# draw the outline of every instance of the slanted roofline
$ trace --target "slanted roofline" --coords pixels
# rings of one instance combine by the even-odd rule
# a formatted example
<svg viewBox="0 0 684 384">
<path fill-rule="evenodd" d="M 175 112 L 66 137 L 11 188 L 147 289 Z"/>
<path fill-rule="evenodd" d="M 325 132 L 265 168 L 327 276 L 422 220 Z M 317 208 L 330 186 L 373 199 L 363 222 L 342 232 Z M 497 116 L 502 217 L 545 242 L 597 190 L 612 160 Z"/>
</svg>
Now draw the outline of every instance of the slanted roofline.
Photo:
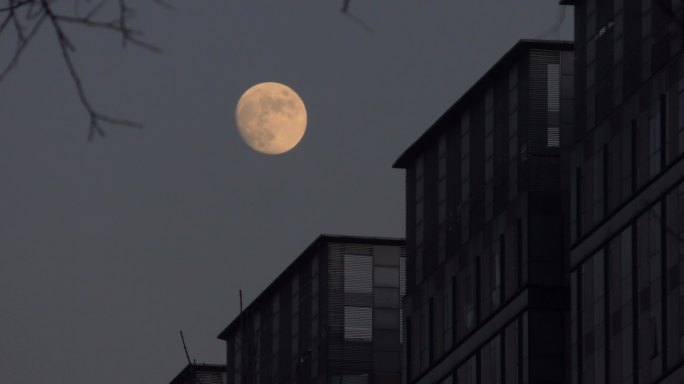
<svg viewBox="0 0 684 384">
<path fill-rule="evenodd" d="M 502 71 L 507 70 L 515 60 L 522 56 L 526 52 L 536 49 L 564 51 L 569 51 L 573 50 L 573 42 L 561 40 L 533 40 L 525 39 L 518 42 L 507 52 L 479 79 L 426 131 L 412 144 L 406 149 L 393 165 L 393 168 L 405 169 L 409 167 L 411 162 L 418 154 L 423 152 L 428 145 L 446 128 L 442 123 L 447 117 L 466 109 L 470 104 L 470 102 L 481 94 L 496 76 L 500 75 Z"/>
<path fill-rule="evenodd" d="M 195 372 L 215 372 L 226 373 L 226 365 L 220 364 L 198 364 L 187 364 L 176 376 L 169 384 L 180 383 L 184 381 L 182 380 L 188 377 Z"/>
<path fill-rule="evenodd" d="M 405 239 L 401 238 L 381 237 L 357 236 L 321 234 L 281 273 L 276 278 L 273 282 L 256 297 L 243 311 L 247 312 L 251 309 L 258 306 L 275 291 L 282 282 L 293 273 L 294 270 L 311 257 L 324 245 L 328 243 L 351 243 L 381 245 L 388 245 L 401 246 L 405 245 Z M 216 337 L 223 340 L 227 340 L 229 334 L 233 332 L 240 324 L 240 317 L 238 316 Z"/>
</svg>

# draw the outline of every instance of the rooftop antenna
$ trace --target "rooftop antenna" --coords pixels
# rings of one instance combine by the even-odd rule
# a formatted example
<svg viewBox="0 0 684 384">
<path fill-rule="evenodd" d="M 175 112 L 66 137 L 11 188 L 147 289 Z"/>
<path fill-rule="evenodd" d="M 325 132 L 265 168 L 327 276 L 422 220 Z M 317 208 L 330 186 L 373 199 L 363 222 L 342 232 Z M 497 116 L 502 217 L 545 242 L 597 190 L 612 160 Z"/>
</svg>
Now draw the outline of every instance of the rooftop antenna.
<svg viewBox="0 0 684 384">
<path fill-rule="evenodd" d="M 242 349 L 244 338 L 244 328 L 243 330 L 244 325 L 243 310 L 243 298 L 242 291 L 240 288 L 239 293 L 240 313 L 239 318 L 240 316 L 240 345 Z"/>
<path fill-rule="evenodd" d="M 184 337 L 182 330 L 180 330 L 180 335 L 182 342 L 184 350 L 188 364 L 190 365 L 192 364 L 189 355 Z"/>
<path fill-rule="evenodd" d="M 180 335 L 182 342 L 187 361 L 188 361 L 188 366 L 193 379 L 194 379 L 195 383 L 200 384 L 201 384 L 199 379 L 196 375 L 194 369 L 194 365 L 196 362 L 193 358 L 194 364 L 192 363 L 190 358 L 186 344 L 182 330 L 180 330 Z"/>
<path fill-rule="evenodd" d="M 244 328 L 243 305 L 243 298 L 242 291 L 240 288 L 239 293 L 240 315 L 239 313 L 240 321 L 240 341 L 241 353 L 244 353 Z M 247 378 L 248 380 L 249 371 L 243 367 L 243 371 L 241 373 L 244 383 L 248 383 Z"/>
</svg>

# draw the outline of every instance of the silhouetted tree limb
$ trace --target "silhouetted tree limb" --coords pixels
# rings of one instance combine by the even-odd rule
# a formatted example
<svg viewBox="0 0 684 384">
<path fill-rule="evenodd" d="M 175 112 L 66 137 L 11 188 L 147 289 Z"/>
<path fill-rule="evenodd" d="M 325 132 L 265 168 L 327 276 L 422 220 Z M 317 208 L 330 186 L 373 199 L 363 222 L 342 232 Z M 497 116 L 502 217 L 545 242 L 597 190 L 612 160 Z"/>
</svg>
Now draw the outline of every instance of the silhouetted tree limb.
<svg viewBox="0 0 684 384">
<path fill-rule="evenodd" d="M 33 40 L 36 34 L 46 22 L 51 26 L 65 64 L 76 89 L 81 103 L 90 117 L 88 138 L 91 142 L 96 135 L 104 137 L 105 131 L 102 124 L 140 128 L 140 124 L 129 120 L 113 117 L 99 111 L 91 103 L 73 60 L 76 49 L 65 29 L 64 25 L 72 25 L 120 34 L 122 47 L 133 45 L 154 52 L 161 52 L 160 48 L 142 40 L 142 31 L 131 28 L 128 22 L 135 14 L 133 9 L 128 5 L 127 0 L 101 0 L 96 2 L 89 0 L 72 0 L 73 8 L 71 12 L 65 11 L 68 0 L 0 0 L 0 37 L 14 34 L 16 41 L 15 50 L 8 63 L 0 69 L 0 84 L 9 71 L 17 65 L 22 54 Z M 106 4 L 113 4 L 115 17 L 103 15 Z M 161 0 L 153 0 L 156 4 L 169 8 L 168 4 Z"/>
<path fill-rule="evenodd" d="M 351 13 L 349 11 L 350 0 L 343 0 L 343 3 L 341 11 L 342 13 L 357 24 L 368 33 L 373 33 L 373 29 L 366 23 L 363 20 Z"/>
</svg>

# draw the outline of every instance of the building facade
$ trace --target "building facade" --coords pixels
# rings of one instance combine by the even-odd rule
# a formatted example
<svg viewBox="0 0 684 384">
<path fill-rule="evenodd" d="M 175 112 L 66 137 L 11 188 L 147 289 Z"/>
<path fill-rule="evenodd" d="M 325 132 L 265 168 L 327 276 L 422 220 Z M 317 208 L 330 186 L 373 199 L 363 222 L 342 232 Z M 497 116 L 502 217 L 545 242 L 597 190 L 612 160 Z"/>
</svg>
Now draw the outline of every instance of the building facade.
<svg viewBox="0 0 684 384">
<path fill-rule="evenodd" d="M 684 383 L 684 59 L 682 55 L 684 11 L 682 1 L 575 0 L 563 2 L 574 5 L 576 51 L 575 60 L 576 108 L 570 160 L 571 186 L 569 234 L 570 238 L 571 348 L 570 378 L 572 383 Z"/>
<path fill-rule="evenodd" d="M 332 384 L 396 384 L 400 383 L 401 349 L 401 298 L 405 291 L 404 277 L 405 243 L 403 239 L 396 239 L 321 235 L 218 336 L 227 344 L 227 384 L 311 383 Z"/>
<path fill-rule="evenodd" d="M 572 101 L 573 69 L 572 43 L 564 42 L 521 41 L 508 52 L 425 133 L 403 153 L 393 166 L 406 170 L 407 292 L 404 302 L 404 334 L 403 383 L 422 383 L 563 383 L 566 370 L 565 325 L 568 303 L 567 273 L 564 263 L 563 212 L 565 168 L 560 164 L 563 134 L 572 125 L 572 114 L 562 113 Z"/>
</svg>

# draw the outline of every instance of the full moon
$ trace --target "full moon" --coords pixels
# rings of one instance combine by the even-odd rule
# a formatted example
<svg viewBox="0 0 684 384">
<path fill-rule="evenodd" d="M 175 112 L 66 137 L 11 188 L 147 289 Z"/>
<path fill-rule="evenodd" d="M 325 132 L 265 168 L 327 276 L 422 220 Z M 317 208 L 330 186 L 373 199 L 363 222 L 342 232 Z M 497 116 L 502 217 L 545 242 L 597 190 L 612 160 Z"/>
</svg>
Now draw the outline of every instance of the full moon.
<svg viewBox="0 0 684 384">
<path fill-rule="evenodd" d="M 237 126 L 241 136 L 250 147 L 259 152 L 272 155 L 285 153 L 295 147 L 302 138 L 305 132 L 307 123 L 307 115 L 305 106 L 302 100 L 296 92 L 283 84 L 272 82 L 266 82 L 251 86 L 239 99 L 235 112 Z"/>
</svg>

